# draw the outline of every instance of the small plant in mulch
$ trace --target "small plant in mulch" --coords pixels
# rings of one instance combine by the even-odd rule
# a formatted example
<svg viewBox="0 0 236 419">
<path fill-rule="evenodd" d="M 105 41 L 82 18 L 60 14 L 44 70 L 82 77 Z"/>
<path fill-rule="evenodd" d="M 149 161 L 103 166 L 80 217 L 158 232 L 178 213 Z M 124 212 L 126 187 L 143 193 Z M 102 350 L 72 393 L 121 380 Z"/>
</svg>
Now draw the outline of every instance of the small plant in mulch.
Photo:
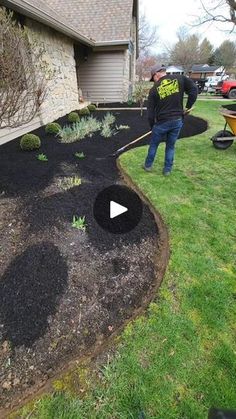
<svg viewBox="0 0 236 419">
<path fill-rule="evenodd" d="M 85 154 L 82 152 L 77 152 L 73 155 L 77 158 L 80 159 L 84 159 L 85 158 Z"/>
<path fill-rule="evenodd" d="M 88 109 L 91 113 L 92 112 L 96 111 L 97 107 L 95 106 L 97 105 L 91 104 L 88 105 Z"/>
<path fill-rule="evenodd" d="M 117 128 L 115 129 L 122 130 L 127 130 L 131 128 L 127 125 L 120 125 L 115 127 Z"/>
<path fill-rule="evenodd" d="M 60 186 L 63 190 L 67 190 L 73 188 L 73 187 L 81 185 L 81 178 L 78 177 L 78 176 L 75 176 L 71 177 L 66 177 L 62 179 L 59 180 L 59 188 Z"/>
<path fill-rule="evenodd" d="M 47 156 L 43 153 L 42 153 L 38 155 L 37 158 L 40 162 L 41 161 L 47 162 L 48 160 Z"/>
<path fill-rule="evenodd" d="M 140 107 L 141 117 L 143 114 L 143 109 L 144 101 L 147 99 L 150 88 L 148 84 L 144 82 L 137 82 L 135 86 L 134 96 L 135 100 L 139 103 Z"/>
<path fill-rule="evenodd" d="M 132 106 L 134 102 L 132 98 L 130 98 L 129 100 L 128 98 L 127 105 L 128 106 Z"/>
<path fill-rule="evenodd" d="M 86 116 L 90 115 L 90 111 L 88 107 L 86 107 L 79 110 L 79 115 L 82 116 Z"/>
<path fill-rule="evenodd" d="M 30 151 L 34 150 L 39 149 L 41 145 L 41 141 L 39 137 L 33 134 L 26 134 L 21 138 L 20 142 L 20 146 L 22 150 L 26 151 Z"/>
<path fill-rule="evenodd" d="M 47 124 L 45 128 L 45 132 L 48 134 L 55 134 L 55 135 L 59 133 L 62 128 L 60 125 L 60 124 L 54 122 L 52 123 Z"/>
<path fill-rule="evenodd" d="M 72 223 L 72 227 L 76 228 L 83 231 L 86 231 L 87 226 L 85 222 L 85 216 L 81 217 L 79 217 L 75 215 L 73 217 Z"/>
<path fill-rule="evenodd" d="M 79 121 L 80 119 L 79 114 L 76 112 L 73 112 L 69 113 L 68 117 L 68 121 L 71 123 L 75 123 Z"/>
</svg>

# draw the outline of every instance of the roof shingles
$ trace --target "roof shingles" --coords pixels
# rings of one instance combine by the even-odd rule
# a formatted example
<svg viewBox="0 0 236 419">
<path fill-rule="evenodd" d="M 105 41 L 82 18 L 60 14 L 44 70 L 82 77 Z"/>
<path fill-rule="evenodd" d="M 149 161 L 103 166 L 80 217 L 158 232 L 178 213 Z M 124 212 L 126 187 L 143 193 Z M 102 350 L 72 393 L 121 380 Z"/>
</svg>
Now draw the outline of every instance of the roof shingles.
<svg viewBox="0 0 236 419">
<path fill-rule="evenodd" d="M 130 29 L 132 17 L 133 0 L 94 0 L 92 3 L 91 0 L 47 0 L 47 3 L 51 8 L 64 17 L 70 26 L 72 26 L 87 37 L 93 39 L 97 42 L 112 41 L 124 41 L 130 39 Z M 36 2 L 38 0 L 30 0 Z"/>
</svg>

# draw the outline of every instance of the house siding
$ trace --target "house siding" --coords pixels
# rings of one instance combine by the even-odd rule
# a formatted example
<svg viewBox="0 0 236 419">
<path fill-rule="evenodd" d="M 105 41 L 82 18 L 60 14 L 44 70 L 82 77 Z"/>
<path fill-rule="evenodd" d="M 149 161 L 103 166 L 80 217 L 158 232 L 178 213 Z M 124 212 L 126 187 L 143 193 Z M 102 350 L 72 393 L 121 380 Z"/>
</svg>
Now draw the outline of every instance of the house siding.
<svg viewBox="0 0 236 419">
<path fill-rule="evenodd" d="M 88 53 L 86 62 L 83 57 L 78 58 L 77 66 L 79 85 L 82 91 L 83 96 L 85 100 L 97 103 L 101 103 L 123 101 L 127 100 L 128 92 L 127 86 L 128 80 L 128 51 L 123 51 L 107 52 L 101 51 L 103 52 L 92 52 Z"/>
</svg>

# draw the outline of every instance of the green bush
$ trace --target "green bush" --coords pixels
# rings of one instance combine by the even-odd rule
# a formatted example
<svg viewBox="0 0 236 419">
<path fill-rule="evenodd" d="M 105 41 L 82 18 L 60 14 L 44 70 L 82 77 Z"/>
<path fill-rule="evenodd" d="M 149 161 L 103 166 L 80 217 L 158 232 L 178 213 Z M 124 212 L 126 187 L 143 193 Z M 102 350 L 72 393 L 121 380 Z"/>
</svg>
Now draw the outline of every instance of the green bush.
<svg viewBox="0 0 236 419">
<path fill-rule="evenodd" d="M 81 116 L 85 116 L 90 115 L 90 109 L 89 111 L 88 107 L 86 107 L 79 110 L 79 115 Z"/>
<path fill-rule="evenodd" d="M 95 106 L 97 105 L 91 104 L 88 105 L 88 109 L 91 113 L 92 112 L 96 111 L 97 107 Z"/>
<path fill-rule="evenodd" d="M 79 121 L 80 119 L 79 114 L 76 112 L 71 112 L 68 116 L 68 120 L 70 123 L 74 123 Z"/>
<path fill-rule="evenodd" d="M 30 150 L 28 151 L 39 149 L 41 145 L 41 141 L 39 137 L 33 134 L 26 134 L 21 138 L 20 142 L 20 146 L 22 150 Z"/>
<path fill-rule="evenodd" d="M 55 135 L 59 133 L 61 131 L 61 127 L 60 124 L 53 122 L 55 123 L 48 123 L 45 128 L 46 133 L 49 134 L 55 134 Z"/>
</svg>

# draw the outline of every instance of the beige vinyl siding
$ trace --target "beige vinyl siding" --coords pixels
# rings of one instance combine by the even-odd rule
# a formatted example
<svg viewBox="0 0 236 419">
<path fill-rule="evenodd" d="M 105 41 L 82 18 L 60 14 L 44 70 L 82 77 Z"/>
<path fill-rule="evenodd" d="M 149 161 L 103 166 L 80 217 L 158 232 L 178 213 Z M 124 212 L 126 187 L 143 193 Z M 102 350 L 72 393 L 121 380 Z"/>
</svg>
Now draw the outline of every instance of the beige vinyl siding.
<svg viewBox="0 0 236 419">
<path fill-rule="evenodd" d="M 87 57 L 86 61 L 81 59 L 77 62 L 77 66 L 79 86 L 81 88 L 84 99 L 92 102 L 99 103 L 123 101 L 125 96 L 124 87 L 125 77 L 125 55 L 124 51 L 118 51 L 114 52 L 91 52 Z"/>
</svg>

